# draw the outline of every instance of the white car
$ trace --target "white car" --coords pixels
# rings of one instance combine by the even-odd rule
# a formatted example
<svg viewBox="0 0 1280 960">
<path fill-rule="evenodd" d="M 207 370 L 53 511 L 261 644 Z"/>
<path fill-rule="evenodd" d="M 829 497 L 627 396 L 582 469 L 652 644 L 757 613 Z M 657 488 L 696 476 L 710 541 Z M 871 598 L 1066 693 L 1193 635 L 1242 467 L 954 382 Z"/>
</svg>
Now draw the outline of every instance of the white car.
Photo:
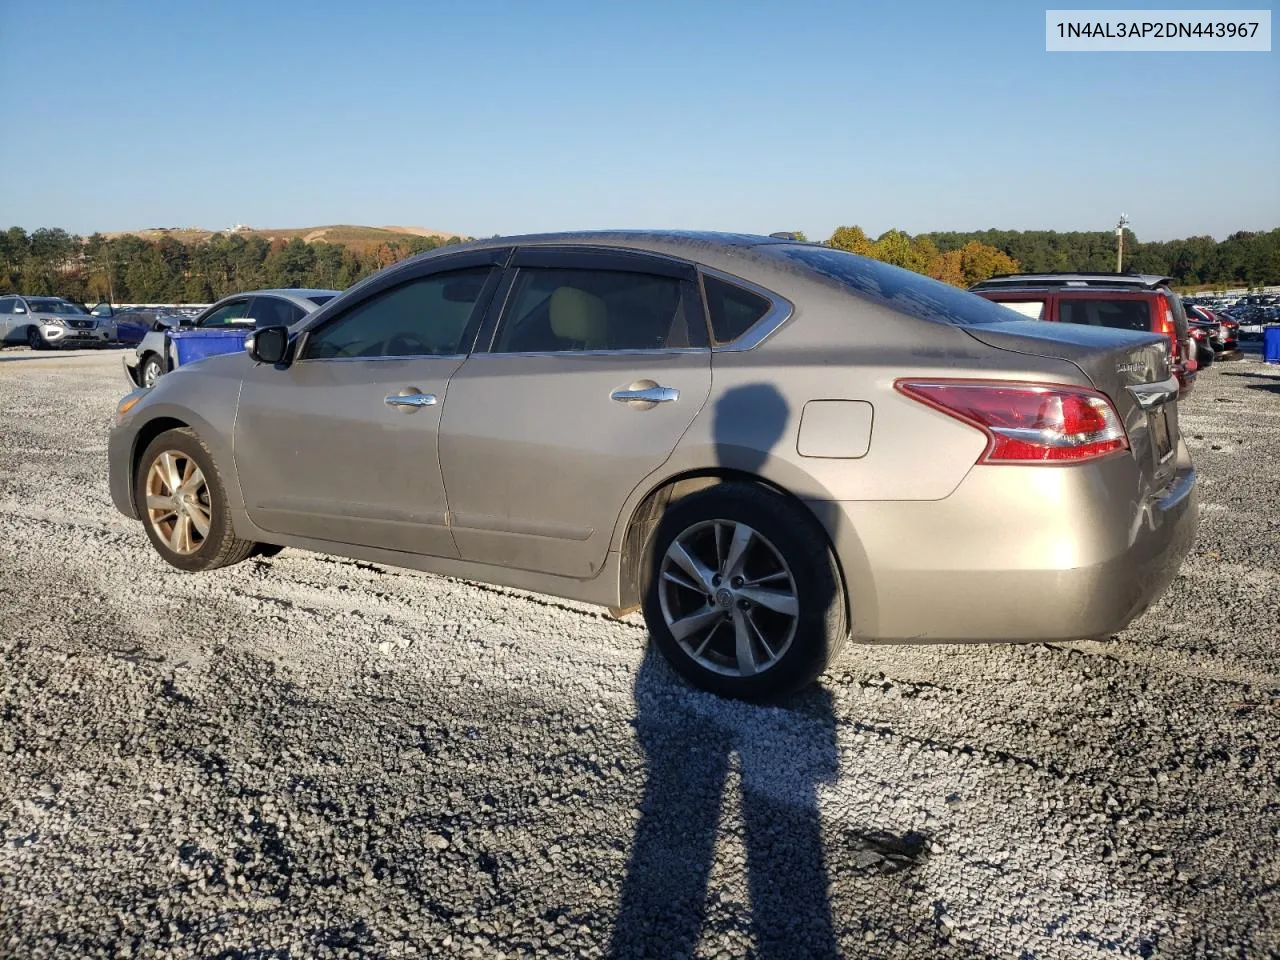
<svg viewBox="0 0 1280 960">
<path fill-rule="evenodd" d="M 125 373 L 136 387 L 151 387 L 163 375 L 189 359 L 241 350 L 245 339 L 254 329 L 266 326 L 290 326 L 338 295 L 339 291 L 315 289 L 270 289 L 234 294 L 218 301 L 193 318 L 170 316 L 156 318 L 159 329 L 147 331 L 133 354 L 124 355 Z M 179 341 L 187 345 L 185 351 L 178 347 Z"/>
<path fill-rule="evenodd" d="M 111 343 L 115 338 L 115 325 L 112 319 L 93 316 L 77 304 L 55 297 L 0 296 L 0 344 L 25 344 L 36 350 L 65 346 L 101 346 Z"/>
</svg>

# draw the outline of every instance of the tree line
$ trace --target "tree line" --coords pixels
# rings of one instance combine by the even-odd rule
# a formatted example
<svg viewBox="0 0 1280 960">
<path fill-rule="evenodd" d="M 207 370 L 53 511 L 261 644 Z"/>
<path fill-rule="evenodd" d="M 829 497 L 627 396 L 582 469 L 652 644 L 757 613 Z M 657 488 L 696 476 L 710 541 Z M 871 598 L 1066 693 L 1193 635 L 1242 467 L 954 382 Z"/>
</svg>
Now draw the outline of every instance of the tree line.
<svg viewBox="0 0 1280 960">
<path fill-rule="evenodd" d="M 458 242 L 457 238 L 406 236 L 363 249 L 326 241 L 306 242 L 298 238 L 269 240 L 257 234 L 214 234 L 207 239 L 184 241 L 168 235 L 153 239 L 132 235 L 79 237 L 59 228 L 40 228 L 29 234 L 18 226 L 0 234 L 0 292 L 62 296 L 82 302 L 209 302 L 238 291 L 268 287 L 311 287 L 344 289 L 365 276 L 413 254 Z M 881 260 L 963 287 L 998 273 L 1082 270 L 1111 272 L 1115 267 L 1115 234 L 1107 231 L 1077 232 L 996 230 L 910 234 L 894 229 L 872 239 L 858 226 L 840 226 L 824 244 Z M 1221 242 L 1206 236 L 1146 244 L 1126 229 L 1124 269 L 1170 276 L 1181 287 L 1250 287 L 1280 284 L 1280 228 L 1265 232 L 1236 232 Z"/>
<path fill-rule="evenodd" d="M 269 240 L 257 234 L 215 234 L 204 240 L 184 241 L 168 235 L 153 239 L 130 235 L 109 238 L 97 233 L 85 239 L 58 228 L 40 228 L 29 234 L 18 226 L 0 234 L 0 292 L 19 292 L 29 295 L 56 295 L 81 302 L 206 303 L 238 291 L 271 287 L 344 289 L 365 276 L 413 254 L 460 242 L 456 239 L 408 235 L 364 249 L 321 241 L 307 243 L 299 238 Z"/>
</svg>

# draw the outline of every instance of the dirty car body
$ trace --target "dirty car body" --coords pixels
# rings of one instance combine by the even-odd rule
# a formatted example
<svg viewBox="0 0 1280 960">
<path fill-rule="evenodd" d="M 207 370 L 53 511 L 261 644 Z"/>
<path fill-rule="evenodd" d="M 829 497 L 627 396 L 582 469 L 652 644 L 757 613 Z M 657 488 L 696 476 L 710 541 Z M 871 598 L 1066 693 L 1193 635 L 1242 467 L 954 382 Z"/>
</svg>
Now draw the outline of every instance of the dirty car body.
<svg viewBox="0 0 1280 960">
<path fill-rule="evenodd" d="M 1155 334 L 1020 320 L 1002 306 L 912 273 L 819 245 L 728 234 L 613 232 L 500 238 L 415 257 L 367 279 L 288 329 L 259 330 L 249 352 L 211 358 L 128 398 L 110 441 L 110 487 L 118 509 L 141 520 L 161 556 L 182 569 L 200 570 L 249 556 L 261 544 L 298 547 L 547 593 L 623 611 L 641 607 L 659 648 L 687 678 L 719 693 L 755 698 L 791 690 L 818 675 L 847 638 L 855 642 L 1047 641 L 1109 635 L 1143 612 L 1170 583 L 1193 539 L 1196 520 L 1195 472 L 1178 430 L 1177 388 L 1166 340 Z M 193 476 L 217 476 L 202 495 Z"/>
</svg>

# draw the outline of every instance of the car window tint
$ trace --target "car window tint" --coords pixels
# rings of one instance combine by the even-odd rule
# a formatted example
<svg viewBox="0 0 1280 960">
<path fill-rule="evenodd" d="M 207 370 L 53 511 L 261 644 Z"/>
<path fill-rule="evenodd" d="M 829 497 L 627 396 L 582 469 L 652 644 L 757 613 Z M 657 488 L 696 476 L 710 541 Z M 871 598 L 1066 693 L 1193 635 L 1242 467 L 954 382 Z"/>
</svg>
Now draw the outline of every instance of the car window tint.
<svg viewBox="0 0 1280 960">
<path fill-rule="evenodd" d="M 680 280 L 675 278 L 622 271 L 546 268 L 522 268 L 518 275 L 493 352 L 578 352 L 592 350 L 657 350 L 690 346 Z"/>
<path fill-rule="evenodd" d="M 490 271 L 489 266 L 438 274 L 409 282 L 379 294 L 357 305 L 311 335 L 305 351 L 307 359 L 362 358 L 397 356 L 443 356 L 469 352 L 469 344 L 464 344 L 464 337 Z"/>
<path fill-rule="evenodd" d="M 331 294 L 327 295 L 312 295 L 306 298 L 315 305 L 322 305 L 333 299 L 335 295 Z"/>
<path fill-rule="evenodd" d="M 13 313 L 13 307 L 16 301 L 12 298 L 0 298 L 0 314 L 9 314 Z"/>
<path fill-rule="evenodd" d="M 1097 298 L 1079 299 L 1062 298 L 1058 304 L 1059 320 L 1062 322 L 1140 331 L 1151 331 L 1150 305 L 1146 299 L 1132 299 L 1110 300 Z"/>
<path fill-rule="evenodd" d="M 771 306 L 769 300 L 741 287 L 705 274 L 703 280 L 708 312 L 710 318 L 714 342 L 725 343 L 738 339 L 767 313 Z"/>
<path fill-rule="evenodd" d="M 246 299 L 225 305 L 209 314 L 200 324 L 201 327 L 215 327 L 231 325 L 246 320 L 249 304 Z"/>
<path fill-rule="evenodd" d="M 257 328 L 280 325 L 290 326 L 305 315 L 301 308 L 285 300 L 275 297 L 259 297 L 254 300 L 250 313 Z"/>
</svg>

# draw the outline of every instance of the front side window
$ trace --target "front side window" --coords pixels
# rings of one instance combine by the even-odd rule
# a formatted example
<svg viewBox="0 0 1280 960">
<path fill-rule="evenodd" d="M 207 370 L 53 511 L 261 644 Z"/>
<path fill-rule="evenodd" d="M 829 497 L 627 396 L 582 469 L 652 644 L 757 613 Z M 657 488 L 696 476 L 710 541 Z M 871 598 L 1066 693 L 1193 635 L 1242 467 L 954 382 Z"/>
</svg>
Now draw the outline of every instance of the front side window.
<svg viewBox="0 0 1280 960">
<path fill-rule="evenodd" d="M 247 322 L 248 304 L 247 300 L 236 301 L 215 309 L 206 316 L 198 325 L 203 328 L 231 326 Z"/>
<path fill-rule="evenodd" d="M 1064 298 L 1059 301 L 1058 314 L 1061 322 L 1139 331 L 1151 331 L 1150 307 L 1147 299 L 1123 299 L 1111 300 L 1099 298 L 1084 298 L 1078 299 Z"/>
<path fill-rule="evenodd" d="M 314 332 L 308 339 L 304 359 L 363 358 L 458 355 L 468 352 L 467 334 L 491 268 L 480 267 L 437 274 L 411 281 L 371 297 Z"/>
<path fill-rule="evenodd" d="M 691 346 L 681 281 L 675 278 L 623 271 L 565 268 L 520 268 L 492 351 L 501 353 L 659 350 Z"/>
</svg>

